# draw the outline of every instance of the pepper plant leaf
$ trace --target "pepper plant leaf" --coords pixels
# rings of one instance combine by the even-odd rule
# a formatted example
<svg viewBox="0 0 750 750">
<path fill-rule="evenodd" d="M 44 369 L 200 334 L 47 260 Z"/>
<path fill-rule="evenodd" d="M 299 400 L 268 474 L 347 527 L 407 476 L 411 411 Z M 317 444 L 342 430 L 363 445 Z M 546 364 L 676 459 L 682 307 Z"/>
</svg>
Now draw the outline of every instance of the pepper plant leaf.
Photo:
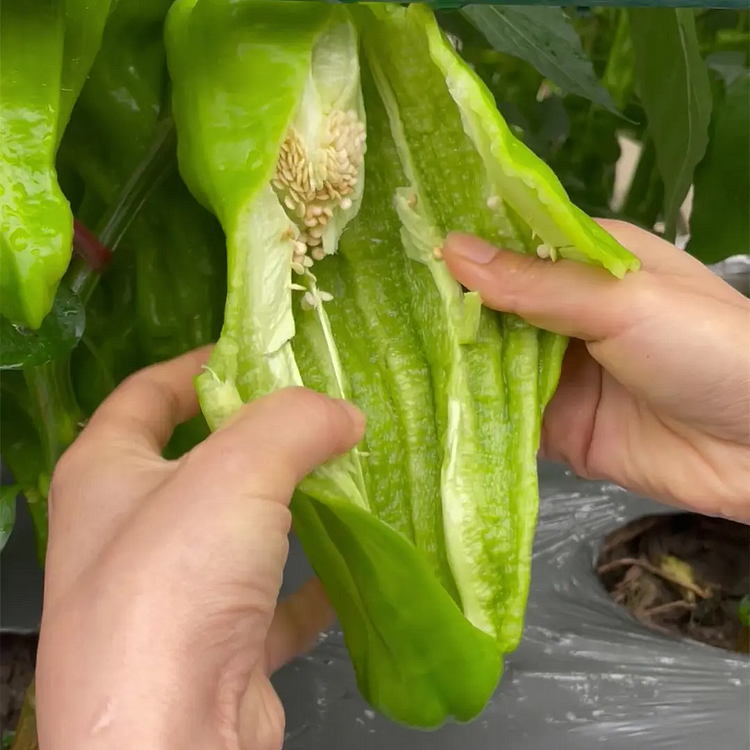
<svg viewBox="0 0 750 750">
<path fill-rule="evenodd" d="M 15 523 L 16 515 L 16 506 L 17 498 L 20 492 L 20 486 L 16 484 L 14 485 L 7 485 L 0 487 L 0 551 L 4 548 L 12 532 Z"/>
<path fill-rule="evenodd" d="M 694 203 L 691 219 L 690 240 L 686 250 L 705 263 L 716 263 L 732 255 L 750 252 L 750 163 L 750 71 L 745 71 L 732 79 L 720 101 L 716 104 L 711 129 L 711 139 L 704 158 L 696 169 Z"/>
<path fill-rule="evenodd" d="M 80 298 L 61 284 L 54 299 L 52 311 L 44 318 L 40 327 L 36 331 L 12 324 L 6 317 L 0 317 L 0 370 L 15 370 L 42 365 L 65 356 L 77 345 L 84 332 L 86 319 L 84 306 Z"/>
<path fill-rule="evenodd" d="M 706 66 L 701 57 L 693 10 L 682 8 L 629 9 L 629 20 L 635 55 L 637 84 L 640 98 L 648 119 L 648 129 L 655 146 L 657 163 L 664 182 L 664 217 L 667 238 L 674 240 L 679 212 L 692 183 L 694 170 L 705 154 L 712 107 L 711 87 Z"/>
<path fill-rule="evenodd" d="M 579 37 L 562 8 L 488 5 L 471 5 L 464 8 L 463 12 L 476 27 L 482 31 L 491 45 L 497 50 L 525 60 L 566 92 L 584 97 L 616 113 L 617 108 L 610 94 L 596 77 L 592 64 L 583 51 Z"/>
</svg>

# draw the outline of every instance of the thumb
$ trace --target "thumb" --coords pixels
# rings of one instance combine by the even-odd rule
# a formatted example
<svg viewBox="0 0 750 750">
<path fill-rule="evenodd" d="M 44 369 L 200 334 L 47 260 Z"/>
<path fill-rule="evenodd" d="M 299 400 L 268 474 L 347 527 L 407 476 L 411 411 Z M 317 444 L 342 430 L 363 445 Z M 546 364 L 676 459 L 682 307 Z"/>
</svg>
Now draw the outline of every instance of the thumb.
<svg viewBox="0 0 750 750">
<path fill-rule="evenodd" d="M 326 461 L 353 448 L 364 436 L 365 417 L 354 405 L 302 388 L 287 388 L 246 405 L 223 427 L 196 449 L 201 455 L 195 463 L 208 467 L 222 486 L 281 502 L 288 503 L 295 486 L 307 475 Z"/>
<path fill-rule="evenodd" d="M 516 314 L 536 326 L 556 333 L 589 341 L 600 341 L 617 335 L 632 318 L 633 310 L 641 307 L 646 286 L 643 282 L 646 273 L 630 274 L 623 279 L 615 279 L 603 269 L 563 260 L 554 263 L 537 257 L 499 249 L 473 236 L 454 233 L 447 237 L 443 250 L 443 257 L 452 275 L 467 288 L 479 293 L 485 305 L 496 310 Z"/>
</svg>

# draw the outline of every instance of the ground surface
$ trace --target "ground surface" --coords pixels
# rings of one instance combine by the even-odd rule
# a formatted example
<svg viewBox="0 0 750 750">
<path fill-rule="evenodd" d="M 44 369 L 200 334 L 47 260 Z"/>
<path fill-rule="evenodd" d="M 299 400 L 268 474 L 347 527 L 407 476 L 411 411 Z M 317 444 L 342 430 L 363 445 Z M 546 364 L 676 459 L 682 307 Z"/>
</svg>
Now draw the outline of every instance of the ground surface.
<svg viewBox="0 0 750 750">
<path fill-rule="evenodd" d="M 685 513 L 653 516 L 640 519 L 612 533 L 605 541 L 598 563 L 600 578 L 614 600 L 627 608 L 636 619 L 651 627 L 679 637 L 685 637 L 727 650 L 748 652 L 748 630 L 742 627 L 738 612 L 739 602 L 750 590 L 750 528 L 728 521 Z"/>
<path fill-rule="evenodd" d="M 0 639 L 0 736 L 4 735 L 7 731 L 15 728 L 19 717 L 24 700 L 24 696 L 33 676 L 37 641 L 35 636 L 12 635 L 4 633 Z"/>
</svg>

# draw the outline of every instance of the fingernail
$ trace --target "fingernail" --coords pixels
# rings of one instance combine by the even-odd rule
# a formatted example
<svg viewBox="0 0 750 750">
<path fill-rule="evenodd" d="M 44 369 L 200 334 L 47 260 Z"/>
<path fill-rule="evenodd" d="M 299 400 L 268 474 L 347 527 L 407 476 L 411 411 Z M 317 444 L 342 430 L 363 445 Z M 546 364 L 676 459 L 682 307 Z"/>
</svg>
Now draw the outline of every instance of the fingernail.
<svg viewBox="0 0 750 750">
<path fill-rule="evenodd" d="M 476 264 L 483 265 L 489 264 L 497 255 L 497 248 L 486 242 L 471 235 L 457 234 L 447 236 L 444 250 L 468 261 Z"/>
</svg>

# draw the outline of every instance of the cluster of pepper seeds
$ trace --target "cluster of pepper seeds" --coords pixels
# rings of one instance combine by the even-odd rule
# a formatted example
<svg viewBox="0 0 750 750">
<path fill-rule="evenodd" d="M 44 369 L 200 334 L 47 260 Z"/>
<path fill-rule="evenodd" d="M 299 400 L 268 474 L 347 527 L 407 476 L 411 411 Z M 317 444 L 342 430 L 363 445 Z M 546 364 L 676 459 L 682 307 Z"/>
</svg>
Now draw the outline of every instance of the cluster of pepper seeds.
<svg viewBox="0 0 750 750">
<path fill-rule="evenodd" d="M 328 118 L 326 135 L 322 145 L 313 155 L 308 152 L 295 129 L 291 128 L 282 146 L 272 183 L 288 213 L 301 232 L 295 240 L 293 230 L 288 230 L 284 238 L 293 240 L 294 246 L 291 266 L 294 274 L 312 276 L 310 268 L 325 257 L 322 240 L 325 229 L 336 208 L 346 211 L 352 207 L 351 196 L 359 180 L 364 159 L 366 136 L 365 126 L 355 111 L 334 110 Z M 302 300 L 303 307 L 309 308 L 333 298 L 331 294 L 320 291 L 314 292 L 307 291 Z M 295 284 L 292 288 L 305 288 Z"/>
</svg>

